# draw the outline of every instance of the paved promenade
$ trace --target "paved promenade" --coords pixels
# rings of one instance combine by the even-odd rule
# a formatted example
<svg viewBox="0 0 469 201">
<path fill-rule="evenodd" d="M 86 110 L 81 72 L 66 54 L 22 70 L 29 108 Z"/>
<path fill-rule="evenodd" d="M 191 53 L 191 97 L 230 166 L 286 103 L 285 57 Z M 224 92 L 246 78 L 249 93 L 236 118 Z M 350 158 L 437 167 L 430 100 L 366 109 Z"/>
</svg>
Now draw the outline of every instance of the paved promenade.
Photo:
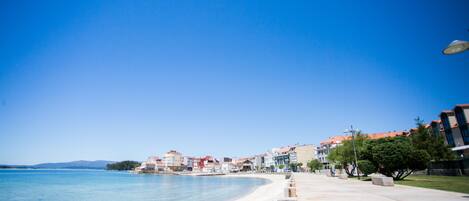
<svg viewBox="0 0 469 201">
<path fill-rule="evenodd" d="M 336 178 L 327 177 L 323 175 L 306 174 L 302 173 L 295 174 L 295 179 L 297 183 L 297 190 L 299 201 L 319 201 L 323 200 L 328 201 L 361 201 L 365 200 L 382 201 L 469 201 L 469 194 L 464 194 L 421 188 L 400 185 L 396 185 L 393 187 L 387 187 L 372 185 L 371 182 L 364 182 L 352 179 L 347 180 L 343 180 Z"/>
</svg>

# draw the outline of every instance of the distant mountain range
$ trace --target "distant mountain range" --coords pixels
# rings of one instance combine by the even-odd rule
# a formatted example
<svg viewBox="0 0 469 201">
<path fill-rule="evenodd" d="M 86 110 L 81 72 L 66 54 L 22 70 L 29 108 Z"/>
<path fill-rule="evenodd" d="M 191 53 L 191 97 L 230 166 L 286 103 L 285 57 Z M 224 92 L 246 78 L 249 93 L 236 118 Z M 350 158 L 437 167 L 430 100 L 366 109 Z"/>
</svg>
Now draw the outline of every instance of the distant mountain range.
<svg viewBox="0 0 469 201">
<path fill-rule="evenodd" d="M 25 168 L 46 169 L 106 169 L 106 165 L 110 163 L 115 163 L 115 161 L 98 160 L 94 161 L 79 160 L 79 161 L 64 162 L 56 163 L 44 163 L 33 165 L 28 166 L 24 165 L 0 165 L 0 168 Z"/>
</svg>

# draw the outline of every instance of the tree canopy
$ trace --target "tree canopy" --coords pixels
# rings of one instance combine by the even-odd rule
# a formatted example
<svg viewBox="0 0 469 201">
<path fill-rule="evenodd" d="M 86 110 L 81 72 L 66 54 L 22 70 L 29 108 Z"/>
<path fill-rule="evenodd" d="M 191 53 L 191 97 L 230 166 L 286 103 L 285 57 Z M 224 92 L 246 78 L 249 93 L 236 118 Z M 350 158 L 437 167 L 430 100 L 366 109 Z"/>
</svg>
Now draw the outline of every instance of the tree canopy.
<svg viewBox="0 0 469 201">
<path fill-rule="evenodd" d="M 358 166 L 360 171 L 366 176 L 370 174 L 375 173 L 377 170 L 377 166 L 372 162 L 368 160 L 361 160 L 359 161 L 358 162 Z"/>
<path fill-rule="evenodd" d="M 314 171 L 318 170 L 322 169 L 322 164 L 319 160 L 315 159 L 314 160 L 308 161 L 307 165 L 309 168 L 311 172 L 316 172 Z"/>
<path fill-rule="evenodd" d="M 380 173 L 390 177 L 392 177 L 396 180 L 401 180 L 413 172 L 417 170 L 421 170 L 425 169 L 430 161 L 430 157 L 428 153 L 424 150 L 416 149 L 411 143 L 409 138 L 405 137 L 396 137 L 390 138 L 379 139 L 377 144 L 371 148 L 372 151 L 373 161 L 378 164 L 378 170 Z"/>
<path fill-rule="evenodd" d="M 132 170 L 141 165 L 139 164 L 141 163 L 134 161 L 124 161 L 115 163 L 107 164 L 107 170 L 117 170 L 119 171 Z"/>
<path fill-rule="evenodd" d="M 284 169 L 285 167 L 285 165 L 283 164 L 281 164 L 279 165 L 278 166 L 279 169 Z"/>
<path fill-rule="evenodd" d="M 339 145 L 331 150 L 327 157 L 327 159 L 331 162 L 335 163 L 335 165 L 340 165 L 339 167 L 345 168 L 345 172 L 350 176 L 353 176 L 353 172 L 354 172 L 356 167 L 355 160 L 355 156 L 353 148 L 353 144 L 352 140 L 344 140 L 341 145 Z M 367 136 L 359 132 L 359 133 L 354 136 L 355 143 L 355 147 L 357 152 L 357 157 L 359 157 L 363 151 L 364 147 L 364 145 L 366 142 L 368 138 Z M 352 165 L 352 169 L 346 168 L 348 165 Z"/>
</svg>

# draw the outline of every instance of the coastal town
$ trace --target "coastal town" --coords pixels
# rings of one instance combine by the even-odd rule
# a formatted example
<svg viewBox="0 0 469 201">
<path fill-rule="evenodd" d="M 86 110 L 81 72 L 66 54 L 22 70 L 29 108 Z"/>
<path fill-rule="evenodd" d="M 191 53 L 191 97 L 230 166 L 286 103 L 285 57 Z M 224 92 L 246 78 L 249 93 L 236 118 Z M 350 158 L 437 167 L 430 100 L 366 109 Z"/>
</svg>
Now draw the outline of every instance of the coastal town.
<svg viewBox="0 0 469 201">
<path fill-rule="evenodd" d="M 155 0 L 145 1 L 20 1 L 4 0 L 0 7 L 2 31 L 0 69 L 0 201 L 320 201 L 469 201 L 469 70 L 469 0 L 402 1 L 258 1 L 196 0 L 174 1 Z"/>
<path fill-rule="evenodd" d="M 310 168 L 307 164 L 314 160 L 319 161 L 324 169 L 329 169 L 334 168 L 328 160 L 328 155 L 332 149 L 339 146 L 345 141 L 352 139 L 353 135 L 340 135 L 332 136 L 320 142 L 318 146 L 311 144 L 301 144 L 289 145 L 270 149 L 266 152 L 246 157 L 226 157 L 218 158 L 209 155 L 197 157 L 184 155 L 176 150 L 170 150 L 162 156 L 151 156 L 139 166 L 135 168 L 135 172 L 140 173 L 187 174 L 212 175 L 245 172 L 275 173 L 290 172 L 309 172 Z M 433 135 L 442 137 L 444 141 L 458 157 L 464 158 L 469 156 L 469 104 L 460 104 L 455 106 L 452 110 L 444 110 L 439 115 L 439 119 L 432 121 L 424 125 Z M 411 128 L 407 130 L 361 134 L 372 140 L 402 136 L 412 136 L 417 130 L 417 128 Z"/>
</svg>

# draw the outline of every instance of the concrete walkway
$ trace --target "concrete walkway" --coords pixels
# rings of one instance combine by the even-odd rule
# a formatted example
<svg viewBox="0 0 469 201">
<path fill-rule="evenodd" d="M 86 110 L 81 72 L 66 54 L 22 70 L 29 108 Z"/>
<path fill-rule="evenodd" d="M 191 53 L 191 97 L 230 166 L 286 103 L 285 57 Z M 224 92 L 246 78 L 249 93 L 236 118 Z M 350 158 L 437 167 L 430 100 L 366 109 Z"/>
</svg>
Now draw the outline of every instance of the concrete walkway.
<svg viewBox="0 0 469 201">
<path fill-rule="evenodd" d="M 327 177 L 323 175 L 319 175 L 303 173 L 295 173 L 295 179 L 297 183 L 297 192 L 299 201 L 318 201 L 322 200 L 333 201 L 362 201 L 366 200 L 381 201 L 469 201 L 469 194 L 465 194 L 429 189 L 413 187 L 401 185 L 396 185 L 393 187 L 387 187 L 372 185 L 371 182 L 366 182 L 355 180 L 356 179 L 342 180 L 337 178 Z"/>
</svg>

